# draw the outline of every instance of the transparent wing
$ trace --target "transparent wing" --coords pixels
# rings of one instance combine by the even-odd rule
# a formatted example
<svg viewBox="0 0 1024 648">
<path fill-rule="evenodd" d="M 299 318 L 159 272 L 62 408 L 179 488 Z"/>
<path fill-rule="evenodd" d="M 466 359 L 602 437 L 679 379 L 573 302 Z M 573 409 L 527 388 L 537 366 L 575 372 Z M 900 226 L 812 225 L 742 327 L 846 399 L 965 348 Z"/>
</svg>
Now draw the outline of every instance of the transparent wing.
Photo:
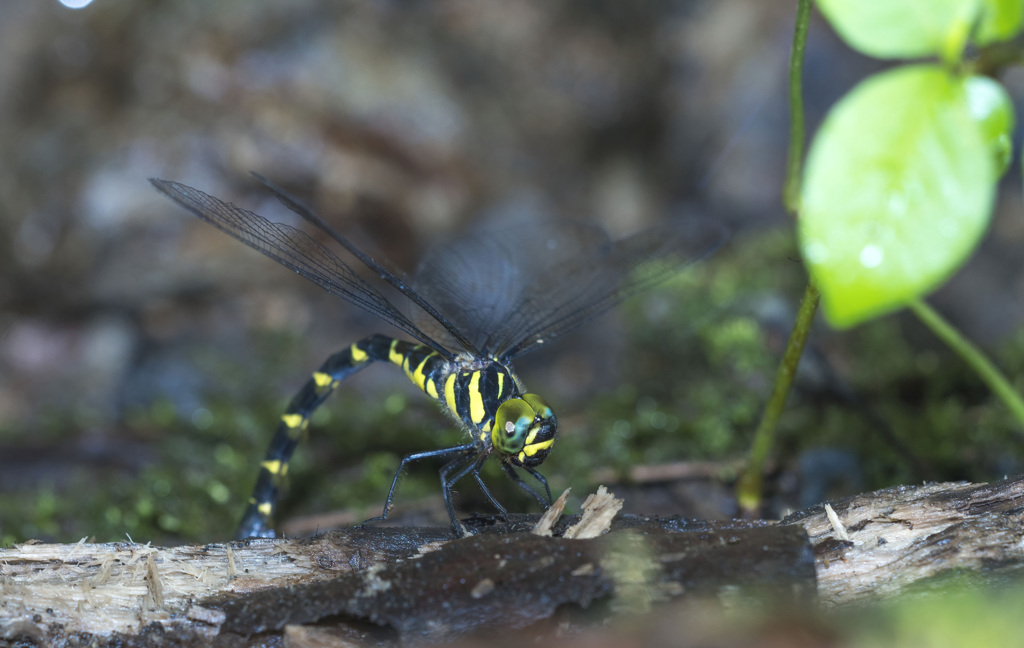
<svg viewBox="0 0 1024 648">
<path fill-rule="evenodd" d="M 213 226 L 298 273 L 328 291 L 379 317 L 451 359 L 453 354 L 423 331 L 377 290 L 360 277 L 355 271 L 332 252 L 304 232 L 284 224 L 273 223 L 255 213 L 226 202 L 186 185 L 166 180 L 150 179 L 151 183 L 161 192 L 186 209 Z M 384 271 L 379 266 L 369 265 L 374 271 Z"/>
<path fill-rule="evenodd" d="M 474 231 L 464 239 L 436 249 L 423 260 L 414 282 L 419 293 L 443 312 L 462 332 L 468 332 L 471 343 L 488 356 L 511 359 L 561 336 L 632 295 L 659 282 L 712 253 L 726 240 L 726 229 L 714 220 L 699 218 L 676 219 L 613 243 L 598 227 L 576 223 L 532 223 Z"/>
<path fill-rule="evenodd" d="M 424 298 L 408 284 L 407 280 L 397 272 L 388 269 L 354 245 L 351 241 L 329 225 L 300 201 L 259 174 L 251 173 L 255 178 L 275 195 L 284 205 L 331 237 L 360 261 L 384 280 L 408 298 L 441 326 L 447 337 L 452 339 L 454 343 L 453 348 L 461 347 L 474 353 L 478 352 L 458 329 Z"/>
<path fill-rule="evenodd" d="M 469 335 L 469 342 L 485 356 L 497 356 L 504 340 L 525 322 L 528 314 L 518 312 L 523 298 L 534 290 L 556 258 L 583 258 L 608 244 L 607 235 L 598 228 L 578 223 L 532 223 L 509 226 L 482 225 L 472 229 L 463 238 L 430 249 L 418 268 L 413 283 L 418 291 L 437 308 L 460 330 Z M 443 338 L 445 331 L 421 321 L 422 326 L 432 334 Z"/>
</svg>

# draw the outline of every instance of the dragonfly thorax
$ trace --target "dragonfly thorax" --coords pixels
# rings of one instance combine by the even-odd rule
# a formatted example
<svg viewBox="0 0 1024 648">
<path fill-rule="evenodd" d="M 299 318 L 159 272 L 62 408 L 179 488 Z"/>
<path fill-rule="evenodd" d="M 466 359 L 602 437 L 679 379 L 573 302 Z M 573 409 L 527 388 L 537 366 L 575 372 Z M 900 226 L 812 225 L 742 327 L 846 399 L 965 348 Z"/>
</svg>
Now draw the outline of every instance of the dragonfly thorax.
<svg viewBox="0 0 1024 648">
<path fill-rule="evenodd" d="M 531 467 L 542 463 L 553 444 L 558 422 L 550 407 L 540 396 L 524 392 L 521 384 L 505 363 L 460 357 L 450 368 L 450 372 L 444 379 L 444 394 L 438 396 L 452 414 L 472 430 L 474 439 L 483 446 L 493 448 L 514 464 Z"/>
</svg>

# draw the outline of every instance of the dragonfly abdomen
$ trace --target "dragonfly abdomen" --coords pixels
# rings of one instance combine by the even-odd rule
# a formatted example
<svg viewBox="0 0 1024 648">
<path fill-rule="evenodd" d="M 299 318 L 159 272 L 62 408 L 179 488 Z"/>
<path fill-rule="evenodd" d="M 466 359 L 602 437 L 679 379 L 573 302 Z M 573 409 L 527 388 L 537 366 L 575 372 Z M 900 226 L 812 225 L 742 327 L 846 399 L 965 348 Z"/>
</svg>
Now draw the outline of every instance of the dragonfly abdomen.
<svg viewBox="0 0 1024 648">
<path fill-rule="evenodd" d="M 273 536 L 273 517 L 290 461 L 297 446 L 308 427 L 309 421 L 315 411 L 344 379 L 375 361 L 391 362 L 402 367 L 413 381 L 422 389 L 437 398 L 438 379 L 448 372 L 449 362 L 427 347 L 398 340 L 375 333 L 334 354 L 316 370 L 291 401 L 283 414 L 260 467 L 258 479 L 237 535 L 241 538 L 253 536 Z"/>
<path fill-rule="evenodd" d="M 421 344 L 416 344 L 395 339 L 390 339 L 388 346 L 387 355 L 378 359 L 386 360 L 402 368 L 407 377 L 419 388 L 434 399 L 440 399 L 439 395 L 445 378 L 452 370 L 453 364 L 431 348 Z"/>
</svg>

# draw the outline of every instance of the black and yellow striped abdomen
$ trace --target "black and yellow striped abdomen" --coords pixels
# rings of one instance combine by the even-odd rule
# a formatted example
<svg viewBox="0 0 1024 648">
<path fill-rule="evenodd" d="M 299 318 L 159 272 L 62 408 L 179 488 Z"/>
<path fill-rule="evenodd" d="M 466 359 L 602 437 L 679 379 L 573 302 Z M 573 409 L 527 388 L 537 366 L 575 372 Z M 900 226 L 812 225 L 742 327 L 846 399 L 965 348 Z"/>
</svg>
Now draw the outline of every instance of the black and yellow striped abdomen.
<svg viewBox="0 0 1024 648">
<path fill-rule="evenodd" d="M 449 361 L 427 346 L 403 341 L 377 334 L 367 337 L 334 354 L 315 372 L 289 404 L 281 418 L 261 466 L 256 486 L 239 530 L 240 537 L 269 535 L 273 533 L 273 516 L 290 460 L 315 411 L 343 380 L 373 362 L 387 362 L 399 366 L 416 386 L 440 403 L 442 407 L 466 426 L 478 446 L 483 450 L 491 447 L 490 432 L 497 409 L 503 401 L 519 394 L 519 389 L 515 379 L 505 367 L 495 363 Z"/>
<path fill-rule="evenodd" d="M 261 465 L 257 482 L 237 534 L 238 537 L 261 536 L 272 537 L 274 533 L 272 520 L 288 466 L 295 449 L 308 427 L 310 417 L 342 380 L 363 368 L 371 361 L 379 358 L 381 351 L 385 354 L 392 339 L 376 335 L 367 338 L 333 355 L 315 372 L 291 401 L 282 416 Z"/>
<path fill-rule="evenodd" d="M 388 361 L 402 368 L 406 375 L 416 386 L 435 399 L 439 399 L 439 394 L 444 378 L 452 369 L 452 364 L 430 348 L 423 345 L 393 339 L 389 341 L 387 358 L 378 358 Z M 356 343 L 353 347 L 357 346 L 362 343 Z"/>
</svg>

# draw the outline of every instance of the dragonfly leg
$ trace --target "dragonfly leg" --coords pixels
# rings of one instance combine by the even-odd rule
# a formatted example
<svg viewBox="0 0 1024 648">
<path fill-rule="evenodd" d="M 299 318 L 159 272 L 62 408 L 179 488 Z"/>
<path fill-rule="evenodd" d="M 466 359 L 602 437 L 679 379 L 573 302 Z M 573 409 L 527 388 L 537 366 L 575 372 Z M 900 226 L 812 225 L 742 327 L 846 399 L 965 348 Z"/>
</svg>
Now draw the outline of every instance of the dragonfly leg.
<svg viewBox="0 0 1024 648">
<path fill-rule="evenodd" d="M 491 492 L 479 474 L 479 465 L 473 472 L 474 479 L 491 504 L 495 507 L 506 523 L 508 523 L 508 515 L 507 511 L 503 505 L 501 505 Z"/>
<path fill-rule="evenodd" d="M 479 471 L 490 452 L 479 452 L 475 457 L 471 456 L 478 451 L 479 447 L 471 444 L 465 455 L 457 458 L 445 465 L 440 472 L 443 495 L 456 537 L 460 537 L 466 535 L 458 521 L 451 496 L 451 487 L 471 472 L 485 494 L 507 520 L 507 512 L 496 500 L 479 477 Z M 458 468 L 458 472 L 454 476 L 449 478 L 448 474 Z"/>
<path fill-rule="evenodd" d="M 399 480 L 407 464 L 424 459 L 443 457 L 454 455 L 461 455 L 441 468 L 443 477 L 445 468 L 463 461 L 466 455 L 477 448 L 471 443 L 460 446 L 410 454 L 403 457 L 395 474 L 384 505 L 382 515 L 365 520 L 363 524 L 387 519 Z M 454 516 L 451 510 L 450 499 L 445 491 L 445 498 L 448 505 L 450 514 Z"/>
<path fill-rule="evenodd" d="M 550 489 L 546 479 L 537 471 L 529 467 L 523 466 L 523 469 L 529 473 L 544 487 L 545 495 L 539 493 L 522 479 L 511 465 L 504 461 L 501 464 L 503 470 L 519 487 L 538 501 L 542 507 L 547 508 L 552 504 L 552 498 Z"/>
<path fill-rule="evenodd" d="M 548 483 L 545 477 L 535 469 L 530 467 L 524 466 L 524 469 L 536 479 L 544 488 L 546 498 L 547 502 L 546 506 L 550 506 L 553 502 L 552 494 Z"/>
</svg>

